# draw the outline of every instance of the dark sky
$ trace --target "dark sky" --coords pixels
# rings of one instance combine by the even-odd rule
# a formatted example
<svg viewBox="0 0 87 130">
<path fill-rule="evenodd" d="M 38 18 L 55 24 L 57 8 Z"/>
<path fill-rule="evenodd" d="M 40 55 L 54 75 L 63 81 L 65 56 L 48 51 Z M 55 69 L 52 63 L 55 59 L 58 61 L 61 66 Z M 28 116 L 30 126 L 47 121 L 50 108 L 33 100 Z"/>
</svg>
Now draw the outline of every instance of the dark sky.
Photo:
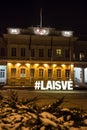
<svg viewBox="0 0 87 130">
<path fill-rule="evenodd" d="M 25 28 L 31 26 L 38 26 L 40 23 L 40 8 L 42 8 L 43 12 L 43 26 L 50 27 L 48 26 L 57 28 L 57 30 L 72 30 L 78 33 L 82 33 L 82 34 L 86 33 L 87 35 L 87 5 L 86 0 L 63 0 L 65 1 L 59 0 L 52 0 L 52 3 L 51 0 L 15 0 L 2 0 L 2 3 L 0 0 L 0 31 L 2 31 L 8 27 L 20 27 Z"/>
</svg>

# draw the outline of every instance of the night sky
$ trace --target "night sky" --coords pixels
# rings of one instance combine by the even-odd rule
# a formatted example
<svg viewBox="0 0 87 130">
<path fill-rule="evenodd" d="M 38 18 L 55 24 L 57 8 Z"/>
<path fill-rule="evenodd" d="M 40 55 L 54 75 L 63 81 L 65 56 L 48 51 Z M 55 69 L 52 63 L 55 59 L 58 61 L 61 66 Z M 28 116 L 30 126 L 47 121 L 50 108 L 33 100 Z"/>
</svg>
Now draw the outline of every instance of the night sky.
<svg viewBox="0 0 87 130">
<path fill-rule="evenodd" d="M 25 28 L 31 26 L 39 26 L 40 24 L 40 8 L 42 8 L 43 20 L 43 26 L 48 27 L 53 27 L 57 29 L 58 30 L 72 30 L 78 33 L 83 34 L 87 34 L 87 5 L 86 0 L 63 0 L 65 1 L 59 0 L 52 0 L 52 3 L 51 0 L 15 0 L 2 0 L 2 3 L 0 0 L 0 32 L 5 31 L 6 28 L 9 27 L 18 27 Z"/>
</svg>

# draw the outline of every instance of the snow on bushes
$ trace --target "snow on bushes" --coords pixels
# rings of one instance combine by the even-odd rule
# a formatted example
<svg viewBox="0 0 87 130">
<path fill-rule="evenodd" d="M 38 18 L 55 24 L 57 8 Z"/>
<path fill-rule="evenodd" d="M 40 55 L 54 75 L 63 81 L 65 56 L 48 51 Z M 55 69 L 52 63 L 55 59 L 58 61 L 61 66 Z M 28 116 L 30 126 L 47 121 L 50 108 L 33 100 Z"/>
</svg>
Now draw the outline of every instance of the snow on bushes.
<svg viewBox="0 0 87 130">
<path fill-rule="evenodd" d="M 38 100 L 37 99 L 35 96 L 33 99 L 25 99 L 19 100 L 18 97 L 17 93 L 15 91 L 11 91 L 9 95 L 9 97 L 4 97 L 0 94 L 0 130 L 87 130 L 87 114 L 83 111 L 78 108 L 70 108 L 72 109 L 66 108 L 61 108 L 60 106 L 62 102 L 63 104 L 64 98 L 64 97 L 51 104 L 41 107 L 38 106 L 34 103 Z"/>
</svg>

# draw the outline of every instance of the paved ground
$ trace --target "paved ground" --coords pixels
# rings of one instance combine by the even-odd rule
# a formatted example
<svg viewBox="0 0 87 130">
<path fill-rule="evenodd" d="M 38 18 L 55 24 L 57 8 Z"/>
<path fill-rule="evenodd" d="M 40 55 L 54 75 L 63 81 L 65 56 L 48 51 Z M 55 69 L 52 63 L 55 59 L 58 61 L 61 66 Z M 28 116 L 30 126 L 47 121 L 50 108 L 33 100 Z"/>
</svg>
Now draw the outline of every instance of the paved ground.
<svg viewBox="0 0 87 130">
<path fill-rule="evenodd" d="M 18 94 L 19 99 L 24 98 L 29 98 L 38 97 L 39 100 L 35 103 L 41 106 L 50 104 L 57 100 L 58 99 L 64 96 L 65 97 L 64 99 L 64 103 L 60 106 L 65 107 L 78 107 L 87 111 L 87 91 L 38 91 L 32 90 L 32 91 L 24 89 L 25 90 L 14 89 Z M 6 89 L 8 90 L 0 90 L 0 94 L 1 92 L 4 96 L 8 96 L 10 92 L 10 89 Z"/>
</svg>

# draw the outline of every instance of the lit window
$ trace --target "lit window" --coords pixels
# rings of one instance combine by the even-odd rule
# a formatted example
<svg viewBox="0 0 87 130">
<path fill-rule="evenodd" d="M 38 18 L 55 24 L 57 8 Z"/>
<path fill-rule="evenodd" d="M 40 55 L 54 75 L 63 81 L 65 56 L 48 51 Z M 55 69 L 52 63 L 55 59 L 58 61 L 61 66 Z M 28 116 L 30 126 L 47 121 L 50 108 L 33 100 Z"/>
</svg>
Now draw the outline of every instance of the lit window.
<svg viewBox="0 0 87 130">
<path fill-rule="evenodd" d="M 65 71 L 65 77 L 68 78 L 70 77 L 70 71 L 71 70 L 67 69 Z"/>
<path fill-rule="evenodd" d="M 43 78 L 43 69 L 39 69 L 39 77 L 42 78 Z"/>
<path fill-rule="evenodd" d="M 61 69 L 57 69 L 57 78 L 61 78 Z"/>
<path fill-rule="evenodd" d="M 20 77 L 26 77 L 25 70 L 23 67 L 20 71 Z"/>
<path fill-rule="evenodd" d="M 11 77 L 16 77 L 16 68 L 11 68 Z"/>
<path fill-rule="evenodd" d="M 56 49 L 56 55 L 61 56 L 62 54 L 62 50 L 60 49 Z"/>
<path fill-rule="evenodd" d="M 25 74 L 25 69 L 23 67 L 21 70 L 21 74 Z"/>
<path fill-rule="evenodd" d="M 52 78 L 52 69 L 48 69 L 48 78 Z"/>
<path fill-rule="evenodd" d="M 35 70 L 34 69 L 30 69 L 30 76 L 33 77 L 34 77 Z"/>
</svg>

